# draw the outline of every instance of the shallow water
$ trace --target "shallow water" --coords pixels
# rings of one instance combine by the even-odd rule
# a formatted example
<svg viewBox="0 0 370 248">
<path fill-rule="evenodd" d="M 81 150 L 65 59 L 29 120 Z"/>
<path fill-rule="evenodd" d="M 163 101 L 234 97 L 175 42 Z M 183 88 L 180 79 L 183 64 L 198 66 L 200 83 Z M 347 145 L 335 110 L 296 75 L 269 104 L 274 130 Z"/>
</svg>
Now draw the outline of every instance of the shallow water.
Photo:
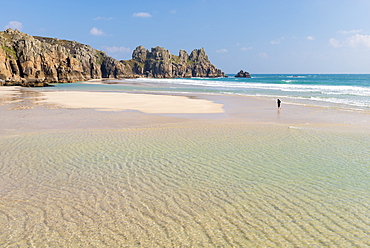
<svg viewBox="0 0 370 248">
<path fill-rule="evenodd" d="M 341 247 L 370 246 L 370 200 L 369 196 L 370 188 L 370 134 L 363 134 L 289 128 L 285 126 L 196 122 L 171 124 L 116 130 L 38 132 L 0 136 L 0 246 L 101 247 L 259 247 Z"/>
</svg>

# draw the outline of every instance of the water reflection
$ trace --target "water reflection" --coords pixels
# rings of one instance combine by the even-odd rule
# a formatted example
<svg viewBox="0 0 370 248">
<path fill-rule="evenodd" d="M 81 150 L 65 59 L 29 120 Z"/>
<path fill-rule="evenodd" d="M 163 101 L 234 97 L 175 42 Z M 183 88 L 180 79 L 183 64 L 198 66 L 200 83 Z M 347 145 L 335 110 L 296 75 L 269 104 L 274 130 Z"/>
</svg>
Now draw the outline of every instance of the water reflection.
<svg viewBox="0 0 370 248">
<path fill-rule="evenodd" d="M 2 89 L 1 93 L 0 94 L 0 104 L 9 106 L 9 109 L 14 110 L 28 109 L 32 109 L 39 104 L 38 103 L 38 102 L 43 93 L 36 91 L 35 91 L 28 88 L 16 87 L 17 88 L 9 89 Z"/>
</svg>

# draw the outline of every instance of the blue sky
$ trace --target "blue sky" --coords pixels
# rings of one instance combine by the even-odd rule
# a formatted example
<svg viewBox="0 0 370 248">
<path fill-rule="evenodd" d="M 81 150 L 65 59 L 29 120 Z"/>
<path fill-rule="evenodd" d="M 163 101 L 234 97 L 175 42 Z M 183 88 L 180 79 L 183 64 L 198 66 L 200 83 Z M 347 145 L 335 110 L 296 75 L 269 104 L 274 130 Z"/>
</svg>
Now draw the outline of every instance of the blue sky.
<svg viewBox="0 0 370 248">
<path fill-rule="evenodd" d="M 177 56 L 180 49 L 185 49 L 189 53 L 194 49 L 204 47 L 212 63 L 227 73 L 235 73 L 242 69 L 254 73 L 370 73 L 370 0 L 364 0 L 180 0 L 133 0 L 77 1 L 14 0 L 2 2 L 2 13 L 0 17 L 0 28 L 4 30 L 9 27 L 18 29 L 28 34 L 72 40 L 89 45 L 100 50 L 117 59 L 130 59 L 132 52 L 139 44 L 149 49 L 156 46 L 164 47 Z"/>
</svg>

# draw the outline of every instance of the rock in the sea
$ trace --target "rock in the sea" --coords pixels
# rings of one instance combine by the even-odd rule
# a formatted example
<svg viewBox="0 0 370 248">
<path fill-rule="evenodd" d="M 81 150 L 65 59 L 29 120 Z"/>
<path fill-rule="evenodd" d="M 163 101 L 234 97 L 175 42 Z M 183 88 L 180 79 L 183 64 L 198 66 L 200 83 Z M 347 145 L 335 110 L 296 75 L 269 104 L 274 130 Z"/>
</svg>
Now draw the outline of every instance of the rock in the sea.
<svg viewBox="0 0 370 248">
<path fill-rule="evenodd" d="M 234 76 L 237 77 L 250 78 L 251 77 L 249 73 L 250 72 L 245 72 L 242 70 L 241 70 Z"/>
<path fill-rule="evenodd" d="M 137 47 L 133 52 L 131 60 L 125 61 L 118 61 L 108 56 L 103 52 L 86 45 L 77 42 L 36 36 L 30 36 L 17 30 L 8 29 L 0 33 L 0 85 L 41 86 L 56 82 L 60 83 L 80 81 L 105 78 L 132 78 L 143 77 L 166 78 L 203 77 L 222 77 L 226 75 L 221 71 L 211 64 L 203 48 L 194 50 L 189 56 L 185 50 L 180 50 L 179 56 L 171 55 L 169 51 L 161 47 L 152 48 L 150 52 L 142 46 Z"/>
</svg>

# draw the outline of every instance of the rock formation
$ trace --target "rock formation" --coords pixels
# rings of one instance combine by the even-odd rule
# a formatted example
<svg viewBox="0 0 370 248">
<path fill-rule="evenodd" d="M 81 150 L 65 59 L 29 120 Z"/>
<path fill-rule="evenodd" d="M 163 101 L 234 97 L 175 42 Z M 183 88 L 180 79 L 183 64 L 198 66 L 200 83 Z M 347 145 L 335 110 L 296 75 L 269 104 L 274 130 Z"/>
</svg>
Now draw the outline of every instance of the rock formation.
<svg viewBox="0 0 370 248">
<path fill-rule="evenodd" d="M 133 64 L 133 73 L 142 76 L 158 78 L 174 78 L 197 77 L 224 77 L 225 75 L 222 71 L 211 64 L 203 48 L 193 50 L 189 57 L 188 53 L 184 50 L 180 50 L 179 56 L 171 55 L 169 51 L 161 47 L 152 48 L 150 52 L 140 45 L 133 52 L 132 59 L 128 61 L 120 61 L 126 65 Z"/>
<path fill-rule="evenodd" d="M 234 76 L 237 77 L 250 78 L 251 77 L 249 73 L 250 72 L 245 72 L 242 70 L 241 70 Z"/>
<path fill-rule="evenodd" d="M 152 48 L 150 52 L 142 46 L 137 47 L 132 54 L 132 59 L 127 61 L 118 61 L 108 56 L 103 52 L 86 45 L 71 41 L 42 37 L 30 36 L 17 30 L 8 29 L 0 34 L 0 85 L 44 86 L 48 83 L 60 82 L 58 83 L 80 81 L 104 78 L 133 78 L 142 77 L 165 78 L 204 77 L 222 77 L 226 75 L 221 71 L 211 64 L 203 48 L 194 50 L 188 55 L 186 51 L 180 49 L 179 56 L 171 55 L 169 51 L 161 47 Z"/>
</svg>

